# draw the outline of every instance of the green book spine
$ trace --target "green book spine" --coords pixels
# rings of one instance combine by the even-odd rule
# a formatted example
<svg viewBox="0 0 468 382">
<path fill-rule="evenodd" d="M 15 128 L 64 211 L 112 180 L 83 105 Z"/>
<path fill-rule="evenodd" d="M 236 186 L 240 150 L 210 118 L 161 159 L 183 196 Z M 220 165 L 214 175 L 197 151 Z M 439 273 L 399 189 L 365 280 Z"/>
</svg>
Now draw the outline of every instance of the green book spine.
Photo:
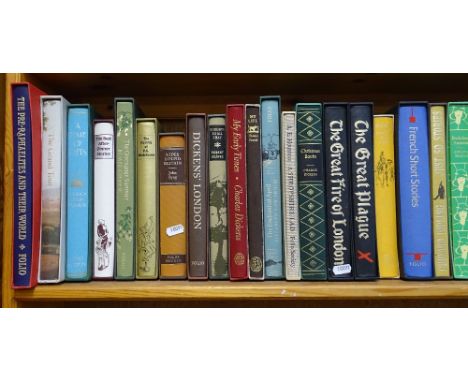
<svg viewBox="0 0 468 382">
<path fill-rule="evenodd" d="M 115 99 L 116 143 L 116 232 L 117 236 L 116 255 L 116 269 L 115 278 L 123 280 L 135 278 L 135 195 L 135 134 L 134 123 L 135 117 L 133 100 L 129 99 Z"/>
<path fill-rule="evenodd" d="M 302 280 L 327 280 L 326 256 L 326 233 L 324 181 L 323 159 L 322 104 L 310 104 L 305 103 L 296 105 L 297 118 L 298 174 L 299 217 L 300 249 Z"/>
<path fill-rule="evenodd" d="M 468 173 L 468 103 L 455 102 L 448 104 L 447 116 L 448 136 L 449 190 L 450 199 L 451 239 L 452 252 L 453 274 L 454 278 L 459 279 L 468 279 Z"/>
<path fill-rule="evenodd" d="M 137 137 L 137 232 L 138 236 L 137 243 L 137 254 L 136 279 L 158 279 L 159 267 L 158 261 L 159 257 L 159 209 L 158 154 L 158 135 L 159 127 L 156 119 L 142 119 L 136 119 Z"/>
</svg>

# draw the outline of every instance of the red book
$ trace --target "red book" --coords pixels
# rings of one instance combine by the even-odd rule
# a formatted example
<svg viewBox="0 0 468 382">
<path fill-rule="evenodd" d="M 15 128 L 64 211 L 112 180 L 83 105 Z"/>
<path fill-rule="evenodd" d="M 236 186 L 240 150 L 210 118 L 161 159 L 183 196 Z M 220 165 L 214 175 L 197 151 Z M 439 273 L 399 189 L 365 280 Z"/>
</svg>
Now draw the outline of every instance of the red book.
<svg viewBox="0 0 468 382">
<path fill-rule="evenodd" d="M 33 288 L 37 283 L 40 246 L 41 222 L 41 191 L 42 141 L 42 121 L 40 96 L 47 94 L 27 82 L 13 83 L 11 88 L 12 100 L 14 155 L 14 219 L 13 256 L 13 288 Z"/>
<path fill-rule="evenodd" d="M 234 105 L 227 105 L 226 113 L 227 117 L 227 175 L 228 199 L 228 210 L 229 224 L 228 228 L 229 236 L 229 268 L 231 280 L 239 280 L 248 279 L 248 243 L 247 198 L 246 165 L 246 141 L 245 120 L 244 105 L 240 104 Z"/>
</svg>

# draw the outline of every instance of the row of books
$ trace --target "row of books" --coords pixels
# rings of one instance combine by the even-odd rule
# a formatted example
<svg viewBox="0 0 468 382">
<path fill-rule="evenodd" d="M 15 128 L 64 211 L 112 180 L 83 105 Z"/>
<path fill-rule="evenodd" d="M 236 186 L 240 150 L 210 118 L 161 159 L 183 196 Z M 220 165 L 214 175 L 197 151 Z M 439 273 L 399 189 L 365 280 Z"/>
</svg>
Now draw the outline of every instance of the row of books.
<svg viewBox="0 0 468 382">
<path fill-rule="evenodd" d="M 207 279 L 368 280 L 400 277 L 400 268 L 404 279 L 468 278 L 468 231 L 465 227 L 468 204 L 468 103 L 429 104 L 424 102 L 402 102 L 398 107 L 396 128 L 393 114 L 373 115 L 373 103 L 298 103 L 293 111 L 282 111 L 279 96 L 261 97 L 259 104 L 227 104 L 225 115 L 186 114 L 186 132 L 176 133 L 161 132 L 157 118 L 143 118 L 132 98 L 115 98 L 113 119 L 95 119 L 91 105 L 71 105 L 64 97 L 47 95 L 29 83 L 15 83 L 11 88 L 14 148 L 14 191 L 13 288 L 30 288 L 37 284 L 96 279 Z"/>
</svg>

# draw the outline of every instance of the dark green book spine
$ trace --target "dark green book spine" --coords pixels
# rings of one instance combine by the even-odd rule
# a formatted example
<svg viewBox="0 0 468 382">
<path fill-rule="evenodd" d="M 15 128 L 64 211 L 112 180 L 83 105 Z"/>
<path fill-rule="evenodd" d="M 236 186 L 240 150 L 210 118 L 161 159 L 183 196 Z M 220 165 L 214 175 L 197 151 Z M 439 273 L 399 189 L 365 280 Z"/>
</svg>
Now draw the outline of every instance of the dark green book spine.
<svg viewBox="0 0 468 382">
<path fill-rule="evenodd" d="M 327 280 L 326 255 L 326 231 L 325 208 L 325 183 L 323 165 L 323 142 L 322 109 L 321 104 L 309 103 L 300 103 L 296 105 L 297 121 L 298 171 L 299 215 L 300 249 L 302 280 Z"/>
</svg>

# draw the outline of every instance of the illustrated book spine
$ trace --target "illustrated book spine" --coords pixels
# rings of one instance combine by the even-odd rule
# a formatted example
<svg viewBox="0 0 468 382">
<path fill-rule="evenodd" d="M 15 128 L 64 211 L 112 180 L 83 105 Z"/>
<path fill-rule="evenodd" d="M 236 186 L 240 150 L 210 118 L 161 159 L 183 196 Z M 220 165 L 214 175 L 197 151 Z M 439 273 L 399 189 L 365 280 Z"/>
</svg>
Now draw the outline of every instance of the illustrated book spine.
<svg viewBox="0 0 468 382">
<path fill-rule="evenodd" d="M 373 103 L 350 103 L 349 108 L 349 119 L 351 134 L 350 141 L 352 192 L 353 216 L 353 237 L 354 273 L 355 279 L 377 279 L 379 275 L 378 270 L 377 249 L 376 245 L 375 202 L 373 160 Z"/>
<path fill-rule="evenodd" d="M 208 179 L 207 172 L 207 139 L 206 114 L 186 114 L 186 125 L 188 180 L 187 185 L 188 227 L 188 231 L 187 240 L 189 265 L 188 266 L 188 278 L 202 280 L 208 278 L 208 221 L 207 208 L 208 200 L 207 183 Z"/>
<path fill-rule="evenodd" d="M 41 242 L 38 283 L 57 283 L 65 280 L 66 250 L 66 206 L 67 200 L 66 196 L 67 136 L 66 132 L 67 126 L 67 109 L 70 103 L 60 96 L 41 96 L 42 130 L 42 159 Z"/>
<path fill-rule="evenodd" d="M 331 104 L 324 104 L 324 142 L 326 177 L 326 189 L 328 252 L 328 278 L 332 280 L 348 280 L 353 279 L 352 250 L 352 226 L 350 168 L 349 163 L 349 129 L 347 111 L 347 104 Z"/>
<path fill-rule="evenodd" d="M 300 237 L 300 251 L 302 280 L 327 280 L 326 250 L 327 244 L 327 235 L 325 197 L 325 180 L 322 111 L 322 105 L 317 103 L 298 103 L 296 107 L 298 175 L 299 229 Z"/>
<path fill-rule="evenodd" d="M 265 275 L 265 279 L 279 279 L 284 278 L 284 268 L 282 230 L 281 175 L 280 131 L 280 124 L 281 102 L 280 97 L 276 96 L 266 96 L 260 98 L 261 114 L 262 166 L 263 207 Z"/>
<path fill-rule="evenodd" d="M 248 229 L 246 175 L 246 141 L 245 122 L 244 105 L 227 105 L 226 113 L 227 119 L 227 160 L 228 168 L 227 172 L 228 176 L 228 217 L 229 247 L 229 271 L 231 280 L 240 280 L 248 278 Z"/>
<path fill-rule="evenodd" d="M 116 133 L 115 158 L 116 204 L 116 240 L 115 255 L 116 259 L 115 278 L 123 280 L 130 280 L 135 278 L 135 254 L 136 250 L 135 229 L 135 200 L 136 196 L 135 187 L 135 105 L 134 100 L 130 98 L 116 98 L 114 102 Z"/>
<path fill-rule="evenodd" d="M 429 165 L 429 139 L 427 103 L 401 103 L 399 107 L 398 144 L 398 174 L 399 206 L 399 242 L 403 268 L 403 278 L 423 279 L 432 278 L 433 270 L 432 238 Z"/>
<path fill-rule="evenodd" d="M 395 163 L 394 136 L 395 128 L 393 115 L 374 115 L 374 175 L 375 197 L 376 230 L 379 273 L 381 278 L 400 278 L 398 249 L 397 228 L 396 186 L 395 181 Z"/>
<path fill-rule="evenodd" d="M 92 278 L 93 230 L 93 176 L 92 111 L 89 105 L 70 105 L 68 109 L 67 128 L 67 170 L 66 174 L 67 194 L 67 217 L 66 265 L 65 280 L 70 281 L 86 281 Z"/>
<path fill-rule="evenodd" d="M 137 169 L 136 173 L 137 183 L 137 199 L 136 201 L 137 221 L 136 279 L 157 279 L 159 274 L 159 189 L 158 174 L 159 170 L 158 159 L 158 137 L 159 127 L 157 119 L 151 118 L 136 118 L 137 142 Z"/>
<path fill-rule="evenodd" d="M 447 190 L 447 169 L 446 146 L 446 104 L 429 104 L 430 122 L 430 161 L 431 183 L 432 222 L 433 244 L 434 268 L 434 278 L 451 278 L 450 265 L 448 213 Z"/>
<path fill-rule="evenodd" d="M 281 127 L 282 179 L 282 196 L 283 218 L 283 239 L 285 262 L 285 275 L 287 280 L 301 280 L 301 269 L 300 252 L 299 229 L 298 204 L 297 175 L 297 148 L 296 125 L 296 112 L 292 111 L 283 111 L 281 119 Z"/>
<path fill-rule="evenodd" d="M 260 124 L 260 105 L 256 104 L 245 104 L 246 132 L 246 147 L 247 169 L 247 186 L 248 223 L 249 253 L 249 278 L 252 280 L 263 280 L 265 276 L 264 273 L 264 253 L 263 230 L 262 171 L 262 154 Z"/>
<path fill-rule="evenodd" d="M 111 120 L 94 120 L 94 212 L 94 256 L 93 279 L 113 279 L 114 275 L 115 259 L 115 143 L 114 122 Z"/>
<path fill-rule="evenodd" d="M 12 122 L 14 179 L 13 184 L 13 257 L 12 287 L 16 289 L 34 287 L 37 283 L 39 262 L 41 221 L 41 155 L 42 151 L 41 138 L 41 115 L 40 96 L 46 94 L 29 83 L 13 83 L 11 87 L 11 98 Z"/>
<path fill-rule="evenodd" d="M 209 279 L 228 279 L 228 233 L 227 210 L 226 140 L 226 122 L 224 113 L 217 115 L 208 115 L 207 119 L 209 138 L 209 198 L 210 254 Z"/>
<path fill-rule="evenodd" d="M 453 277 L 456 279 L 468 279 L 468 223 L 467 219 L 468 213 L 468 102 L 452 102 L 448 104 L 447 113 L 448 141 L 449 195 L 451 242 L 452 263 Z"/>
<path fill-rule="evenodd" d="M 160 279 L 185 279 L 187 276 L 187 221 L 186 204 L 187 200 L 186 171 L 185 137 L 184 133 L 160 133 L 159 139 L 159 183 L 160 187 L 159 196 L 160 203 L 159 207 L 160 215 Z"/>
</svg>

